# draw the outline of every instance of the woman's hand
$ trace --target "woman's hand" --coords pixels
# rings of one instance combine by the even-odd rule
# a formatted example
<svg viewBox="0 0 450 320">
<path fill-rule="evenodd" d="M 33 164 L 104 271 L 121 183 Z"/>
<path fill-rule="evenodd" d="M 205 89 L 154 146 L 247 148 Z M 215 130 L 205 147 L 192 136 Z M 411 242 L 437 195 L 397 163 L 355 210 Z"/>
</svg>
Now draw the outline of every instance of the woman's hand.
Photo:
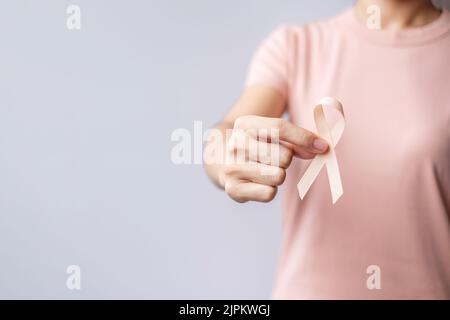
<svg viewBox="0 0 450 320">
<path fill-rule="evenodd" d="M 224 189 L 231 198 L 239 202 L 254 201 L 267 202 L 272 200 L 276 195 L 277 187 L 283 183 L 286 175 L 286 170 L 289 166 L 294 155 L 304 159 L 312 159 L 316 154 L 327 152 L 328 144 L 313 133 L 308 131 L 280 118 L 286 110 L 288 102 L 286 97 L 276 90 L 266 86 L 252 86 L 245 89 L 234 106 L 222 121 L 215 127 L 217 135 L 215 139 L 211 137 L 206 145 L 208 150 L 221 150 L 216 154 L 221 154 L 218 160 L 210 159 L 208 155 L 204 158 L 211 160 L 203 163 L 208 175 L 214 183 Z"/>
<path fill-rule="evenodd" d="M 277 187 L 284 182 L 286 175 L 286 170 L 289 166 L 294 155 L 304 159 L 311 159 L 317 154 L 326 152 L 328 148 L 327 142 L 311 132 L 280 118 L 273 118 L 257 116 L 240 116 L 235 120 L 233 128 L 226 143 L 226 159 L 218 174 L 220 184 L 231 198 L 238 202 L 256 201 L 267 202 L 272 201 L 277 192 Z"/>
</svg>

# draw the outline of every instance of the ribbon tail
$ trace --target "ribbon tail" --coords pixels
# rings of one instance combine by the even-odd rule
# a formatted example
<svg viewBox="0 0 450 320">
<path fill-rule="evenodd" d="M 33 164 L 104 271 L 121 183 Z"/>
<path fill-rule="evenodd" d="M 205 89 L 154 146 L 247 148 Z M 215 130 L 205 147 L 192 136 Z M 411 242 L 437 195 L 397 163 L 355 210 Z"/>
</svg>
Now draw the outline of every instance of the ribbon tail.
<svg viewBox="0 0 450 320">
<path fill-rule="evenodd" d="M 330 148 L 331 150 L 327 156 L 326 165 L 331 192 L 333 204 L 335 204 L 342 195 L 343 194 L 343 190 L 340 172 L 335 152 L 334 153 L 334 148 Z"/>
<path fill-rule="evenodd" d="M 322 155 L 317 155 L 312 161 L 302 177 L 299 182 L 297 186 L 300 198 L 303 200 L 306 194 L 310 188 L 316 178 L 320 172 L 325 163 L 325 157 Z"/>
</svg>

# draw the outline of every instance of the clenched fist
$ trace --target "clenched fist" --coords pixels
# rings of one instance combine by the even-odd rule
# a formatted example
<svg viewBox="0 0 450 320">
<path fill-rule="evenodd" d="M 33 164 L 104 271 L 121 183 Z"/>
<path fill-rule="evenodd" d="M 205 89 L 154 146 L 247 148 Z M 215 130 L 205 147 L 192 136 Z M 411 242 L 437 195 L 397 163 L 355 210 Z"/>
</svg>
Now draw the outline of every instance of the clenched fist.
<svg viewBox="0 0 450 320">
<path fill-rule="evenodd" d="M 289 166 L 294 155 L 304 159 L 312 159 L 316 154 L 326 152 L 328 148 L 328 143 L 313 133 L 280 118 L 272 118 L 257 116 L 244 116 L 237 118 L 226 145 L 226 160 L 219 173 L 220 183 L 231 198 L 238 202 L 256 201 L 263 202 L 269 202 L 274 198 L 277 192 L 277 187 L 284 182 L 286 175 L 286 170 Z"/>
</svg>

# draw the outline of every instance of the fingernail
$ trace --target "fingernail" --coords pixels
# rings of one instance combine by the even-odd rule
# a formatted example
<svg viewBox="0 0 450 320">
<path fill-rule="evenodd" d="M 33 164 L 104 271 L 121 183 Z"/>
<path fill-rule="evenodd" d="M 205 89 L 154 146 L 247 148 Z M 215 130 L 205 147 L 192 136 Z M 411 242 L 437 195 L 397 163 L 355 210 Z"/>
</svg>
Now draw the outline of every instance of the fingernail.
<svg viewBox="0 0 450 320">
<path fill-rule="evenodd" d="M 328 146 L 328 144 L 325 140 L 321 139 L 315 139 L 313 142 L 313 148 L 319 151 L 323 151 L 327 150 Z"/>
</svg>

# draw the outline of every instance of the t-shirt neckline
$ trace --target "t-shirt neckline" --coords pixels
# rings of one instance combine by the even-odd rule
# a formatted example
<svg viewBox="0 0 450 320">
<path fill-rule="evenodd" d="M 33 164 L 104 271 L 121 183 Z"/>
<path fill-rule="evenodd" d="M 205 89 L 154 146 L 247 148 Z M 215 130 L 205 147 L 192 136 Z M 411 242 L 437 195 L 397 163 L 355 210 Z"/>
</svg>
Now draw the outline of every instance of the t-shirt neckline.
<svg viewBox="0 0 450 320">
<path fill-rule="evenodd" d="M 368 41 L 381 46 L 406 46 L 421 45 L 431 41 L 434 41 L 446 35 L 450 32 L 450 11 L 446 9 L 442 9 L 441 15 L 433 21 L 423 26 L 393 31 L 394 30 L 383 30 L 371 29 L 358 19 L 352 7 L 340 14 L 340 20 L 354 32 Z"/>
</svg>

